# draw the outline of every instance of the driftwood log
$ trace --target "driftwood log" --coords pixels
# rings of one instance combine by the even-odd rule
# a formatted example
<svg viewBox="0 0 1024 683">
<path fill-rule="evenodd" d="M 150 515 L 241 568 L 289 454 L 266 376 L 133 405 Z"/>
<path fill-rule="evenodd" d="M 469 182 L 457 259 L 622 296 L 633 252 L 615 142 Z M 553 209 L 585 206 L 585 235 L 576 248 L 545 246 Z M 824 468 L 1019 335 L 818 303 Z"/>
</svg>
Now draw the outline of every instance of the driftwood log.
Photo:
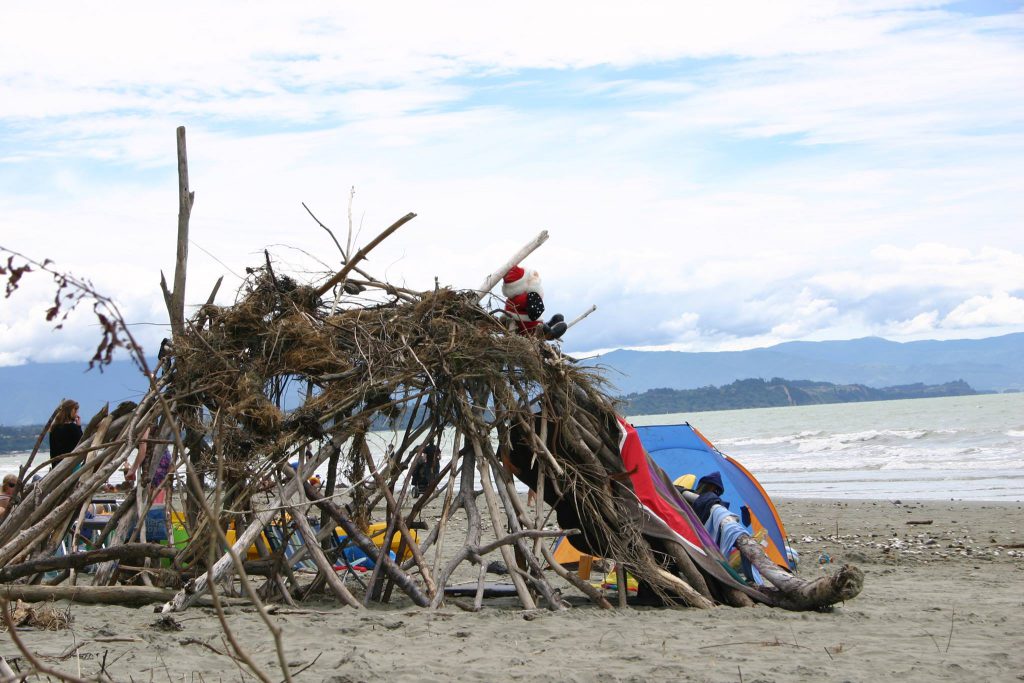
<svg viewBox="0 0 1024 683">
<path fill-rule="evenodd" d="M 138 606 L 166 601 L 175 594 L 173 590 L 143 586 L 49 586 L 14 584 L 0 585 L 0 594 L 10 600 L 20 599 L 29 602 L 36 602 L 52 600 L 65 600 L 87 604 L 115 604 L 133 606 Z"/>
<path fill-rule="evenodd" d="M 772 587 L 762 589 L 766 594 L 771 596 L 773 605 L 791 610 L 800 611 L 819 609 L 854 598 L 859 594 L 863 586 L 863 572 L 855 566 L 845 565 L 833 575 L 819 577 L 809 581 L 796 576 L 777 565 L 767 557 L 762 546 L 748 534 L 737 538 L 736 546 L 744 557 L 769 581 Z"/>
<path fill-rule="evenodd" d="M 48 557 L 15 565 L 9 565 L 0 569 L 0 583 L 6 583 L 22 577 L 55 570 L 68 569 L 78 569 L 109 560 L 125 561 L 146 558 L 172 558 L 179 552 L 174 548 L 150 543 L 129 543 L 121 545 L 68 555 Z"/>
</svg>

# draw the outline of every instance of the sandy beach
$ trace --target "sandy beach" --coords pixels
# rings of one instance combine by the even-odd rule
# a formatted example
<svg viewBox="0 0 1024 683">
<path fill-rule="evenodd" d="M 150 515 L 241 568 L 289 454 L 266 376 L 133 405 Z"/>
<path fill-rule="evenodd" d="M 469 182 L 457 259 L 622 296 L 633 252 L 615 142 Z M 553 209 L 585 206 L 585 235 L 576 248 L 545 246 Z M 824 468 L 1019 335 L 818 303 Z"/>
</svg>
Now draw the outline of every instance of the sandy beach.
<svg viewBox="0 0 1024 683">
<path fill-rule="evenodd" d="M 569 681 L 861 681 L 1024 680 L 1024 505 L 1016 503 L 792 500 L 777 502 L 792 542 L 801 555 L 801 575 L 812 576 L 849 562 L 862 567 L 866 576 L 862 595 L 828 613 L 796 613 L 762 607 L 743 609 L 630 608 L 624 611 L 597 609 L 570 587 L 564 594 L 573 607 L 561 612 L 523 612 L 512 598 L 488 599 L 481 613 L 468 613 L 450 605 L 438 611 L 421 610 L 398 598 L 389 608 L 341 609 L 326 601 L 281 609 L 274 617 L 283 629 L 288 661 L 297 681 L 546 680 Z M 91 679 L 103 668 L 116 681 L 193 681 L 250 680 L 229 656 L 214 610 L 198 607 L 173 616 L 183 630 L 162 630 L 152 607 L 136 608 L 72 605 L 73 629 L 57 632 L 19 631 L 21 638 L 49 667 Z M 271 637 L 256 615 L 244 607 L 232 607 L 228 619 L 232 631 L 273 680 L 281 680 Z M 24 670 L 25 663 L 5 633 L 0 654 Z"/>
</svg>

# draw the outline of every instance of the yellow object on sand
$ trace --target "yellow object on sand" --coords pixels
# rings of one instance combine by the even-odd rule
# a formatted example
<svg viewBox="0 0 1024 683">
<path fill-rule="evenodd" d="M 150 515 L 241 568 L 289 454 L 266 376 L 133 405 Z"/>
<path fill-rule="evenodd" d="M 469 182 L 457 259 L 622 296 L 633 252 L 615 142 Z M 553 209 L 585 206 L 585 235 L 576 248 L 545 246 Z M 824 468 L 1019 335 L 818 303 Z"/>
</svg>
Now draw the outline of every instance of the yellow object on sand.
<svg viewBox="0 0 1024 683">
<path fill-rule="evenodd" d="M 553 557 L 555 561 L 564 566 L 569 565 L 577 565 L 584 554 L 573 546 L 569 541 L 567 537 L 563 536 L 554 550 Z"/>
<path fill-rule="evenodd" d="M 618 590 L 618 580 L 617 571 L 614 567 L 606 576 L 604 580 L 601 584 L 601 588 L 608 590 Z M 638 590 L 638 583 L 635 577 L 626 572 L 627 584 L 627 594 L 635 594 Z"/>
<path fill-rule="evenodd" d="M 246 559 L 251 560 L 257 560 L 261 558 L 255 543 L 248 548 Z M 225 533 L 228 543 L 234 545 L 236 538 L 236 533 L 233 523 Z M 269 549 L 271 545 L 264 532 L 261 532 L 261 539 L 265 547 Z"/>
</svg>

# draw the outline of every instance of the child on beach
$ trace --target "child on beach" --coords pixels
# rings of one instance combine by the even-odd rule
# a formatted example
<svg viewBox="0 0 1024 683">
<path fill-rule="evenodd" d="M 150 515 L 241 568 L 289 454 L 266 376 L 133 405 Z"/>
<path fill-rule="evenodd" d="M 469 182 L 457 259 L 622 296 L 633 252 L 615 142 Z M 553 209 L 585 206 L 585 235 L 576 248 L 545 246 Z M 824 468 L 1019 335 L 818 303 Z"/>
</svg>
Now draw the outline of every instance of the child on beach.
<svg viewBox="0 0 1024 683">
<path fill-rule="evenodd" d="M 13 504 L 13 498 L 18 482 L 17 474 L 7 474 L 2 481 L 2 489 L 0 489 L 0 520 L 4 517 Z"/>
</svg>

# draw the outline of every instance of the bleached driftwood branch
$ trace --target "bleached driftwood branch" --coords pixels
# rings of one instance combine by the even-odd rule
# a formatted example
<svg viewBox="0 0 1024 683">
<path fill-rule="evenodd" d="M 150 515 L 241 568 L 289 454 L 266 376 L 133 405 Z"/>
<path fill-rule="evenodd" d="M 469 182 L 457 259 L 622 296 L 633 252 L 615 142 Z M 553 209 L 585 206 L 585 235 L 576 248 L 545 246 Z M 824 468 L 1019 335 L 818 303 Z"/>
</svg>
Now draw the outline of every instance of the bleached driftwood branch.
<svg viewBox="0 0 1024 683">
<path fill-rule="evenodd" d="M 538 248 L 547 240 L 549 236 L 548 232 L 544 230 L 518 251 L 497 270 L 491 273 L 477 289 L 479 295 L 477 301 L 482 300 L 499 281 L 501 281 L 510 268 L 518 264 L 527 256 Z"/>
<path fill-rule="evenodd" d="M 572 328 L 575 325 L 580 322 L 587 317 L 597 310 L 597 305 L 593 305 L 574 319 L 568 324 L 566 329 Z"/>
</svg>

